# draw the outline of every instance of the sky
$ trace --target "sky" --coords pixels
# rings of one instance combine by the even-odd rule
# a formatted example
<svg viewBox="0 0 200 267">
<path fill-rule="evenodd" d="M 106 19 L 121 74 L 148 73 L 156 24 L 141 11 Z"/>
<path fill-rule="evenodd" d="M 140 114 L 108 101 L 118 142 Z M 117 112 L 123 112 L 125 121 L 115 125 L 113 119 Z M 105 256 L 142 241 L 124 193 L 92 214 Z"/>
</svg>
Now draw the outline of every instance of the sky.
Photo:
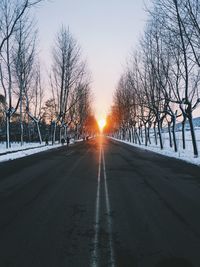
<svg viewBox="0 0 200 267">
<path fill-rule="evenodd" d="M 129 54 L 136 48 L 140 37 L 142 34 L 148 16 L 145 10 L 145 3 L 148 7 L 150 0 L 60 0 L 47 0 L 37 8 L 35 13 L 39 30 L 40 54 L 42 65 L 46 73 L 50 66 L 52 57 L 51 53 L 56 34 L 62 25 L 69 27 L 70 31 L 77 40 L 81 47 L 83 55 L 87 60 L 92 76 L 92 82 L 91 86 L 94 103 L 94 110 L 97 118 L 105 117 L 109 110 L 112 103 L 112 99 L 115 88 L 125 65 Z"/>
</svg>

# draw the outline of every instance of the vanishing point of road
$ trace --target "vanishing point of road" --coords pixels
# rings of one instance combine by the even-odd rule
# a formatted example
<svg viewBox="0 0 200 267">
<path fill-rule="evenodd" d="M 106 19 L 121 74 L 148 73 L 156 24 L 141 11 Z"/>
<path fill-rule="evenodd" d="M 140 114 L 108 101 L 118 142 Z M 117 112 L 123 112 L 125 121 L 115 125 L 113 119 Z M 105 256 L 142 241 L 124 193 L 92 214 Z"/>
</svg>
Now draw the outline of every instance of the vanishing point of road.
<svg viewBox="0 0 200 267">
<path fill-rule="evenodd" d="M 0 164 L 0 267 L 119 267 L 200 267 L 200 168 L 192 165 L 120 143 L 104 137 L 99 137 L 86 142 L 81 142 L 67 148 L 63 147 L 12 161 Z"/>
</svg>

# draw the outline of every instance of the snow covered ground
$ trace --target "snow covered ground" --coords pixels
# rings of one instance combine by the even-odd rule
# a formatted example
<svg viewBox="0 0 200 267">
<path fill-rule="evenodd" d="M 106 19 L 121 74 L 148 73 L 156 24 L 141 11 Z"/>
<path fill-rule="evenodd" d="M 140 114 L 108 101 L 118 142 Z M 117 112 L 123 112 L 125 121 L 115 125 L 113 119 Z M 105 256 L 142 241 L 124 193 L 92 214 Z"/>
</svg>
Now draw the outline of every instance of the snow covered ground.
<svg viewBox="0 0 200 267">
<path fill-rule="evenodd" d="M 196 133 L 197 145 L 198 145 L 199 157 L 197 158 L 194 157 L 192 144 L 190 132 L 186 130 L 186 148 L 184 151 L 182 148 L 182 143 L 181 132 L 177 132 L 176 134 L 177 136 L 177 140 L 178 152 L 174 152 L 174 149 L 169 147 L 169 138 L 168 133 L 163 133 L 163 137 L 164 149 L 162 150 L 160 149 L 159 142 L 157 146 L 154 141 L 154 137 L 152 136 L 151 135 L 151 140 L 152 144 L 147 146 L 144 145 L 144 143 L 140 145 L 138 144 L 134 144 L 127 141 L 124 141 L 113 138 L 111 138 L 120 142 L 128 144 L 132 146 L 147 150 L 164 155 L 170 157 L 172 157 L 180 159 L 191 163 L 196 165 L 200 165 L 200 130 L 196 130 L 195 133 Z"/>
<path fill-rule="evenodd" d="M 56 144 L 52 146 L 52 145 L 45 146 L 45 145 L 44 141 L 42 144 L 38 143 L 24 143 L 23 147 L 22 145 L 21 147 L 20 143 L 12 143 L 12 144 L 11 148 L 7 149 L 6 148 L 6 144 L 4 143 L 0 143 L 0 162 L 2 162 L 15 159 L 20 158 L 31 155 L 37 153 L 49 150 L 49 149 L 53 149 L 62 146 L 61 144 Z M 69 142 L 72 144 L 75 142 L 74 139 Z"/>
<path fill-rule="evenodd" d="M 9 153 L 15 151 L 23 150 L 33 148 L 45 146 L 45 142 L 44 142 L 41 144 L 36 142 L 30 143 L 24 143 L 23 147 L 22 145 L 21 147 L 20 143 L 14 142 L 11 144 L 11 148 L 6 149 L 6 143 L 4 142 L 5 143 L 0 143 L 0 154 L 7 153 Z"/>
</svg>

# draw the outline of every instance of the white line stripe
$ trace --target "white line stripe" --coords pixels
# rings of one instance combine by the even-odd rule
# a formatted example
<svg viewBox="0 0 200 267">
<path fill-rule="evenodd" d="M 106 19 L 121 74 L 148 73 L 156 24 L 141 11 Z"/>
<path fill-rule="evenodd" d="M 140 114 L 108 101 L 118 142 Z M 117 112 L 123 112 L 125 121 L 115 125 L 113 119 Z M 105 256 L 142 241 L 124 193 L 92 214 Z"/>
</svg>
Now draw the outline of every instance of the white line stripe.
<svg viewBox="0 0 200 267">
<path fill-rule="evenodd" d="M 91 266 L 94 267 L 98 267 L 98 261 L 99 239 L 99 226 L 100 208 L 100 189 L 101 165 L 101 156 L 102 150 L 100 145 L 99 160 L 98 177 L 97 191 L 96 202 L 95 219 L 95 223 L 94 227 L 95 235 L 93 243 L 94 244 L 94 248 L 92 252 Z"/>
<path fill-rule="evenodd" d="M 105 160 L 103 148 L 102 149 L 102 153 L 103 165 L 104 179 L 105 191 L 106 203 L 107 217 L 109 240 L 110 258 L 110 267 L 115 267 L 114 252 L 113 246 L 112 229 L 112 222 L 111 213 L 109 197 L 108 190 L 107 179 L 105 163 Z"/>
</svg>

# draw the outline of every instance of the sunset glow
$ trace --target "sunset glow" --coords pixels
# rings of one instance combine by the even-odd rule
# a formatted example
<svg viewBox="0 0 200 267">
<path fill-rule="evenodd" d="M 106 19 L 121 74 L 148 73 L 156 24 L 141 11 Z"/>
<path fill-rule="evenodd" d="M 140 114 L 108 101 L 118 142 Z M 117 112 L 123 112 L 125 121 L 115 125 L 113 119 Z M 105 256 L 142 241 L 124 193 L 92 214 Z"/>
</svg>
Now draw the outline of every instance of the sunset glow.
<svg viewBox="0 0 200 267">
<path fill-rule="evenodd" d="M 101 132 L 102 132 L 104 128 L 106 125 L 106 119 L 103 118 L 98 120 L 98 125 Z"/>
</svg>

